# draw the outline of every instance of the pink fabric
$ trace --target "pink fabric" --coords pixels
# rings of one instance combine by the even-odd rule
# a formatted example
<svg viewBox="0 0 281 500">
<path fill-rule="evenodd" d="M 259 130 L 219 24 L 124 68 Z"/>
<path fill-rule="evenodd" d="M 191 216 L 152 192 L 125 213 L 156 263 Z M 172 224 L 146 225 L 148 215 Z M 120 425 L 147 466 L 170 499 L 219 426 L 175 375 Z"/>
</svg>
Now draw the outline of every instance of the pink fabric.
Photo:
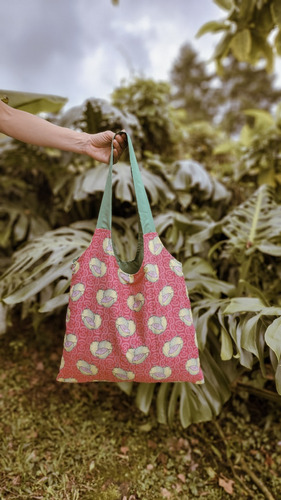
<svg viewBox="0 0 281 500">
<path fill-rule="evenodd" d="M 125 273 L 119 267 L 113 252 L 110 229 L 96 229 L 90 246 L 73 265 L 69 304 L 66 319 L 66 330 L 62 360 L 57 380 L 63 382 L 121 381 L 154 382 L 187 381 L 197 383 L 204 382 L 199 360 L 195 333 L 187 290 L 181 264 L 165 249 L 156 233 L 144 234 L 144 255 L 142 265 L 136 274 Z"/>
</svg>

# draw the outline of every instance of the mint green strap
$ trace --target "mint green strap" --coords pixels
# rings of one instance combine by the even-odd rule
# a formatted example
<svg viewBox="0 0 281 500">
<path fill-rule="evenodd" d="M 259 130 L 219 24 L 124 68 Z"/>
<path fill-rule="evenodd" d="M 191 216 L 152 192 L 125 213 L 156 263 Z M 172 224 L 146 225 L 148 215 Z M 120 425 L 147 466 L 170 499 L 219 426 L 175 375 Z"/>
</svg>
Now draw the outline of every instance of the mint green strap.
<svg viewBox="0 0 281 500">
<path fill-rule="evenodd" d="M 155 227 L 147 195 L 145 190 L 136 158 L 130 136 L 126 132 L 128 145 L 131 169 L 136 196 L 138 213 L 143 234 L 155 232 Z M 111 229 L 112 219 L 112 179 L 113 157 L 113 141 L 112 139 L 110 162 L 109 167 L 109 171 L 103 196 L 97 223 L 97 228 Z M 115 134 L 114 139 L 117 134 L 126 133 L 122 131 Z"/>
</svg>

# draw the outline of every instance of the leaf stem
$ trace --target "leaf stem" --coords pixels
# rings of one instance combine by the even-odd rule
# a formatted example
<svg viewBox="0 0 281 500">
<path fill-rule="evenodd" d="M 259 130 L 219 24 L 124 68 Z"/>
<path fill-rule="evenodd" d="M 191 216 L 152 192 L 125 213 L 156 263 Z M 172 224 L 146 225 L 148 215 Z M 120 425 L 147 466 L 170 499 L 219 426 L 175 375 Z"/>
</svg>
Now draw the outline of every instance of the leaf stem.
<svg viewBox="0 0 281 500">
<path fill-rule="evenodd" d="M 249 245 L 253 244 L 255 238 L 256 230 L 257 226 L 263 198 L 264 194 L 264 190 L 265 189 L 261 188 L 257 198 L 257 201 L 255 210 L 254 214 L 251 228 L 249 236 L 249 239 L 247 243 Z"/>
</svg>

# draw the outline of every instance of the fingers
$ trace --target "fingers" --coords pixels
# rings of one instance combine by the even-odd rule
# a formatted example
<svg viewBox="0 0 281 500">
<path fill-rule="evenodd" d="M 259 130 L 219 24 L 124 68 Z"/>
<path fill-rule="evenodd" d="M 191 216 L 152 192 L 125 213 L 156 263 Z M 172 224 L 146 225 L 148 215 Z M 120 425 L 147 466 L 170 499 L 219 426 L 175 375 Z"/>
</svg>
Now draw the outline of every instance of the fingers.
<svg viewBox="0 0 281 500">
<path fill-rule="evenodd" d="M 113 143 L 113 149 L 114 147 L 113 153 L 114 159 L 114 163 L 118 161 L 124 150 L 126 149 L 127 145 L 127 139 L 125 134 L 119 135 L 119 134 L 114 138 Z"/>
</svg>

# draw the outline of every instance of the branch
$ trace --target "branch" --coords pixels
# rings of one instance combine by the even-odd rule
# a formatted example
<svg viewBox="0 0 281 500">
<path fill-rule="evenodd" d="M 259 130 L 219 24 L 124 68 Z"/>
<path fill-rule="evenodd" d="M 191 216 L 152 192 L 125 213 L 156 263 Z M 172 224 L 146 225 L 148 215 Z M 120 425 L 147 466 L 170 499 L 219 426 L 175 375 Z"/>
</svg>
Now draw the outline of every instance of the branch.
<svg viewBox="0 0 281 500">
<path fill-rule="evenodd" d="M 240 462 L 241 464 L 241 469 L 249 475 L 252 480 L 258 487 L 262 492 L 267 500 L 276 500 L 268 489 L 265 485 L 256 475 L 251 468 L 249 468 L 245 461 L 241 458 Z"/>
</svg>

